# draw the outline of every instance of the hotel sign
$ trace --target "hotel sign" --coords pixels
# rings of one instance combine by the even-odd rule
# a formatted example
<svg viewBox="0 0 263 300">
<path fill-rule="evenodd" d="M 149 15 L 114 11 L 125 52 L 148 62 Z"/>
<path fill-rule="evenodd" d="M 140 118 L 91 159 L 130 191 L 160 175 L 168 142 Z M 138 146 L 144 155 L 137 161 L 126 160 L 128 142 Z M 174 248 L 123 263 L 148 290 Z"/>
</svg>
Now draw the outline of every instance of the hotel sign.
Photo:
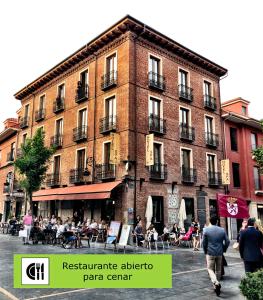
<svg viewBox="0 0 263 300">
<path fill-rule="evenodd" d="M 225 160 L 221 160 L 221 167 L 222 179 L 222 183 L 223 185 L 227 185 L 230 184 L 230 176 L 229 163 L 229 159 L 223 159 Z"/>
<path fill-rule="evenodd" d="M 110 155 L 110 164 L 118 164 L 120 161 L 120 135 L 116 133 L 111 133 L 111 138 Z"/>
<path fill-rule="evenodd" d="M 154 159 L 153 148 L 154 134 L 148 134 L 150 135 L 146 135 L 146 166 L 149 166 L 154 165 Z"/>
</svg>

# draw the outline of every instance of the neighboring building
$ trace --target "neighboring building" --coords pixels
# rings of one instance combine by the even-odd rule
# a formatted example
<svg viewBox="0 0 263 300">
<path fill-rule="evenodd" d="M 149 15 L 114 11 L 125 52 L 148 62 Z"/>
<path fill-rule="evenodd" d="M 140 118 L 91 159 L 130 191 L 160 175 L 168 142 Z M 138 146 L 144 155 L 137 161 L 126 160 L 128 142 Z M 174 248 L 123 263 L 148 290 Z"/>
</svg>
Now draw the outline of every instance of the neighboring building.
<svg viewBox="0 0 263 300">
<path fill-rule="evenodd" d="M 185 198 L 187 215 L 186 227 L 190 223 L 193 216 L 198 217 L 203 224 L 216 206 L 216 192 L 223 192 L 220 182 L 219 163 L 223 156 L 220 108 L 220 78 L 226 74 L 227 70 L 185 47 L 130 16 L 126 16 L 99 36 L 15 94 L 16 99 L 21 101 L 22 107 L 19 119 L 21 131 L 18 143 L 23 143 L 26 137 L 31 137 L 38 127 L 42 127 L 45 132 L 46 145 L 57 145 L 57 150 L 52 160 L 46 180 L 46 186 L 34 194 L 35 208 L 44 216 L 54 213 L 63 217 L 70 216 L 77 210 L 82 217 L 101 219 L 114 219 L 132 223 L 135 214 L 140 215 L 144 221 L 145 211 L 148 195 L 153 197 L 153 222 L 159 230 L 164 223 L 172 224 L 176 219 L 181 198 Z M 150 166 L 146 166 L 146 136 L 148 140 L 148 153 Z"/>
<path fill-rule="evenodd" d="M 18 187 L 17 181 L 15 179 L 13 162 L 14 162 L 16 155 L 16 144 L 18 136 L 19 129 L 17 119 L 9 118 L 4 123 L 4 130 L 0 134 L 0 221 L 7 221 L 10 215 L 16 215 L 18 218 L 21 214 L 22 203 L 20 195 L 17 191 Z"/>
<path fill-rule="evenodd" d="M 263 176 L 260 175 L 259 168 L 256 162 L 253 158 L 252 151 L 263 144 L 263 135 L 260 121 L 249 117 L 248 108 L 250 102 L 239 97 L 235 99 L 222 103 L 222 117 L 224 121 L 226 158 L 230 159 L 230 167 L 231 181 L 228 189 L 230 194 L 237 197 L 242 197 L 248 201 L 250 213 L 251 216 L 263 220 Z M 231 225 L 233 237 L 235 237 L 236 231 L 240 228 L 242 220 L 233 219 Z"/>
</svg>

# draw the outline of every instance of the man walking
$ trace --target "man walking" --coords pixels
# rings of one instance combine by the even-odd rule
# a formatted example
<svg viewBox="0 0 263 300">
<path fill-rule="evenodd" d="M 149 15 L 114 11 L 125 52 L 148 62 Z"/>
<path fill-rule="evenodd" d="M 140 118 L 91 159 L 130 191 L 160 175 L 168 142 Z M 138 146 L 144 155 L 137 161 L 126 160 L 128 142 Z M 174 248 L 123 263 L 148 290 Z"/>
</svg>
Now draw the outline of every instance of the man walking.
<svg viewBox="0 0 263 300">
<path fill-rule="evenodd" d="M 214 287 L 215 292 L 219 297 L 221 286 L 219 281 L 221 277 L 222 256 L 224 252 L 226 252 L 230 242 L 228 238 L 224 229 L 217 226 L 217 218 L 213 216 L 210 219 L 210 224 L 205 230 L 203 237 L 203 250 L 206 255 L 207 267 L 209 275 Z"/>
<path fill-rule="evenodd" d="M 247 229 L 243 230 L 240 232 L 239 243 L 239 247 L 240 255 L 244 262 L 245 270 L 246 274 L 248 272 L 254 272 L 258 270 L 259 268 L 263 267 L 263 256 L 260 249 L 263 245 L 263 237 L 262 233 L 255 228 L 255 219 L 253 218 L 249 218 L 247 224 Z"/>
</svg>

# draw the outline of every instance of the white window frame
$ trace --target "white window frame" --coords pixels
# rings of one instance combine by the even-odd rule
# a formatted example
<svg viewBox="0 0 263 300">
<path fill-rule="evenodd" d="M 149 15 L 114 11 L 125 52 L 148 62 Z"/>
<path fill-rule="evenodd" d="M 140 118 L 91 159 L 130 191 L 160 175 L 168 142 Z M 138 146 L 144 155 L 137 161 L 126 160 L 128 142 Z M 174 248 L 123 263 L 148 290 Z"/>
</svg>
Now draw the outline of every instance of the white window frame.
<svg viewBox="0 0 263 300">
<path fill-rule="evenodd" d="M 151 72 L 150 67 L 150 63 L 151 57 L 158 59 L 160 63 L 160 71 L 159 75 L 161 75 L 162 77 L 163 73 L 163 61 L 161 57 L 152 53 L 148 52 L 148 72 Z"/>
<path fill-rule="evenodd" d="M 180 147 L 180 166 L 182 169 L 182 150 L 190 150 L 190 168 L 193 169 L 193 149 L 186 147 Z"/>
<path fill-rule="evenodd" d="M 206 166 L 207 174 L 209 170 L 208 169 L 208 157 L 209 155 L 214 156 L 215 167 L 215 171 L 217 174 L 218 170 L 218 165 L 217 158 L 217 154 L 210 152 L 206 152 Z"/>
<path fill-rule="evenodd" d="M 88 106 L 84 106 L 84 107 L 78 109 L 77 114 L 77 127 L 79 127 L 79 113 L 81 110 L 85 110 L 86 108 L 86 116 L 85 125 L 82 126 L 87 126 L 88 124 Z"/>
<path fill-rule="evenodd" d="M 191 87 L 190 72 L 189 70 L 184 68 L 180 66 L 178 68 L 178 83 L 179 85 L 183 84 L 181 82 L 180 70 L 181 70 L 187 73 L 187 87 Z"/>
<path fill-rule="evenodd" d="M 165 143 L 154 140 L 153 143 L 154 144 L 157 144 L 161 145 L 161 164 L 164 164 L 164 144 Z M 154 146 L 153 144 L 153 148 L 154 148 Z"/>
<path fill-rule="evenodd" d="M 211 84 L 211 95 L 209 96 L 214 97 L 214 85 L 212 81 L 206 78 L 203 78 L 203 96 L 205 96 L 205 82 L 207 82 Z"/>
<path fill-rule="evenodd" d="M 66 82 L 64 81 L 62 82 L 60 82 L 57 86 L 57 91 L 56 98 L 58 95 L 59 87 L 63 85 L 64 85 L 64 100 L 66 97 Z"/>
<path fill-rule="evenodd" d="M 58 157 L 59 155 L 60 159 L 60 163 L 59 170 L 61 170 L 61 165 L 62 163 L 61 158 L 61 154 L 55 154 L 57 155 L 53 155 L 52 171 L 51 173 L 54 174 L 55 159 L 55 157 Z"/>
<path fill-rule="evenodd" d="M 106 74 L 107 70 L 107 58 L 109 58 L 109 57 L 114 55 L 115 53 L 116 60 L 115 58 L 114 70 L 112 71 L 116 71 L 114 72 L 118 71 L 118 53 L 116 49 L 115 51 L 114 51 L 109 54 L 105 56 L 104 61 L 104 74 Z"/>
<path fill-rule="evenodd" d="M 105 144 L 109 144 L 107 143 L 111 144 L 113 142 L 110 140 L 105 140 L 107 141 L 103 141 L 102 146 L 102 164 L 105 164 Z"/>
<path fill-rule="evenodd" d="M 54 137 L 56 135 L 57 123 L 57 121 L 62 120 L 62 130 L 61 135 L 63 135 L 64 129 L 64 117 L 60 117 L 60 118 L 55 119 L 54 133 Z"/>
<path fill-rule="evenodd" d="M 206 127 L 206 117 L 208 117 L 212 119 L 212 132 L 211 133 L 215 134 L 215 120 L 214 116 L 208 115 L 209 114 L 204 114 L 204 122 L 205 134 L 207 132 L 206 129 L 207 125 Z"/>
<path fill-rule="evenodd" d="M 113 106 L 114 111 L 113 112 L 113 116 L 117 116 L 117 100 L 116 93 L 112 94 L 104 98 L 104 110 L 103 114 L 105 118 L 106 116 L 106 101 L 111 98 L 114 98 L 114 108 Z"/>
<path fill-rule="evenodd" d="M 78 156 L 78 151 L 83 150 L 85 150 L 85 155 L 84 164 L 85 162 L 84 168 L 86 168 L 87 153 L 87 147 L 80 147 L 82 148 L 77 148 L 75 151 L 75 169 L 77 169 L 77 156 L 78 158 L 77 154 Z"/>
<path fill-rule="evenodd" d="M 160 118 L 164 119 L 163 118 L 163 99 L 155 96 L 151 94 L 149 94 L 148 97 L 148 116 L 150 116 L 150 108 L 151 98 L 152 98 L 156 99 L 160 101 Z"/>
<path fill-rule="evenodd" d="M 192 126 L 192 119 L 191 108 L 187 107 L 188 106 L 179 105 L 179 122 L 181 125 L 182 121 L 181 112 L 181 108 L 187 110 L 188 110 L 189 114 L 189 124 L 187 125 Z"/>
</svg>

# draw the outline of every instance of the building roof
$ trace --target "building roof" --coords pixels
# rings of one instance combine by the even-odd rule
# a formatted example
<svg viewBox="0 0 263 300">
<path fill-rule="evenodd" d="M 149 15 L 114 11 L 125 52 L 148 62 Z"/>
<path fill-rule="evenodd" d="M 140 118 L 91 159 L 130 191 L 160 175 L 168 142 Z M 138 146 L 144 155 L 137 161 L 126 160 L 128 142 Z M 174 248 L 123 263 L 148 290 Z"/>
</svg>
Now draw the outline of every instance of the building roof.
<svg viewBox="0 0 263 300">
<path fill-rule="evenodd" d="M 221 107 L 223 107 L 233 104 L 237 102 L 242 102 L 246 104 L 248 104 L 251 102 L 247 100 L 246 100 L 241 97 L 238 97 L 233 99 L 225 101 L 221 104 Z"/>
<path fill-rule="evenodd" d="M 222 76 L 227 73 L 227 69 L 224 68 L 180 44 L 175 41 L 138 20 L 128 15 L 116 23 L 75 52 L 48 71 L 23 88 L 14 95 L 16 99 L 21 100 L 37 90 L 44 85 L 81 61 L 95 53 L 101 48 L 126 32 L 131 31 L 137 34 L 140 34 L 141 37 L 154 43 L 195 64 L 218 76 Z"/>
<path fill-rule="evenodd" d="M 231 121 L 231 122 L 244 125 L 254 128 L 258 130 L 262 130 L 261 124 L 259 120 L 249 117 L 232 112 L 230 112 L 222 111 L 222 118 L 226 121 Z"/>
<path fill-rule="evenodd" d="M 10 127 L 5 129 L 1 132 L 0 133 L 0 143 L 1 143 L 16 134 L 19 129 L 17 128 Z"/>
</svg>

